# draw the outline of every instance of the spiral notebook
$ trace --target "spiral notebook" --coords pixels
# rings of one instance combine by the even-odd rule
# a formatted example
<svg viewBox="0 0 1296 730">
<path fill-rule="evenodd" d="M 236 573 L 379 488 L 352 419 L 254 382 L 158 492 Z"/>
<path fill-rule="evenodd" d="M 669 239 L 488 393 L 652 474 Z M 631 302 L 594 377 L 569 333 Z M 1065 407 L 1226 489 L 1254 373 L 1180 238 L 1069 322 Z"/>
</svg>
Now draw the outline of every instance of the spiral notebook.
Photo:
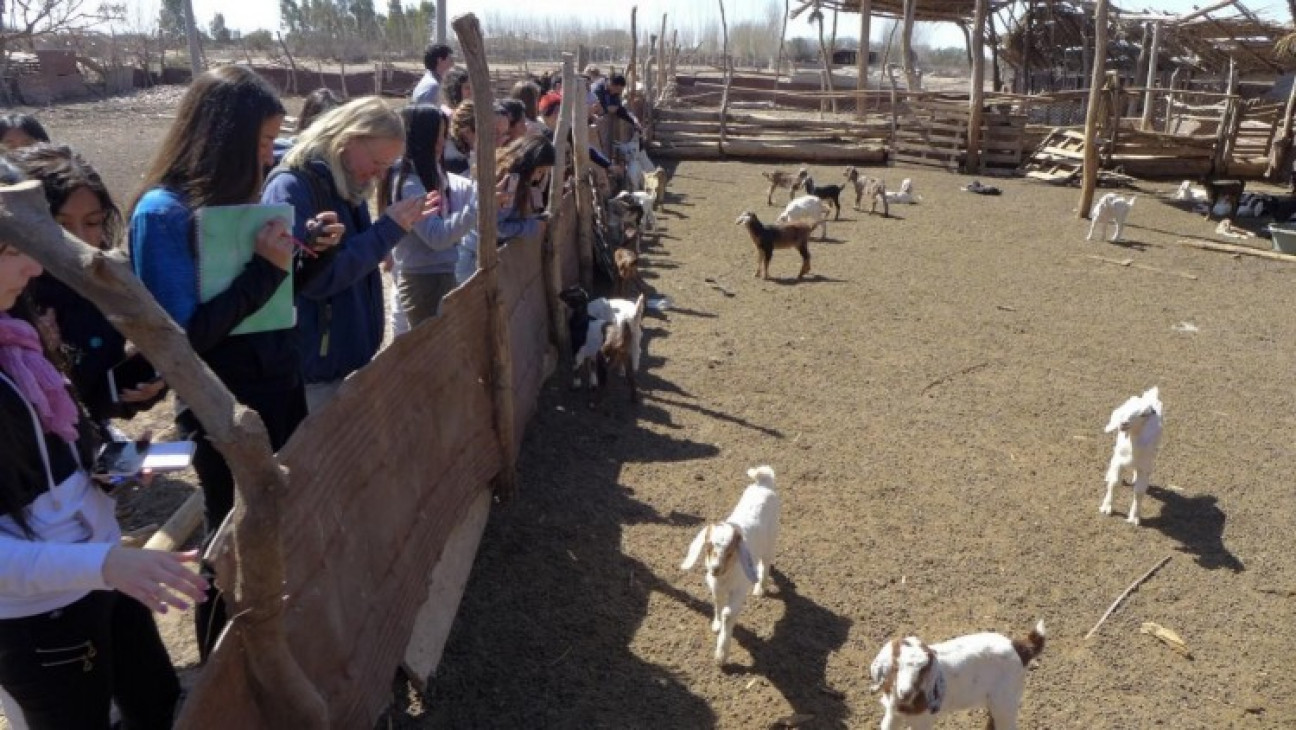
<svg viewBox="0 0 1296 730">
<path fill-rule="evenodd" d="M 227 289 L 255 255 L 255 237 L 267 222 L 280 218 L 290 231 L 294 221 L 294 208 L 286 204 L 258 204 L 202 207 L 197 212 L 197 236 L 199 300 L 206 303 Z M 292 269 L 268 302 L 237 325 L 230 333 L 236 335 L 293 328 L 295 323 Z"/>
</svg>

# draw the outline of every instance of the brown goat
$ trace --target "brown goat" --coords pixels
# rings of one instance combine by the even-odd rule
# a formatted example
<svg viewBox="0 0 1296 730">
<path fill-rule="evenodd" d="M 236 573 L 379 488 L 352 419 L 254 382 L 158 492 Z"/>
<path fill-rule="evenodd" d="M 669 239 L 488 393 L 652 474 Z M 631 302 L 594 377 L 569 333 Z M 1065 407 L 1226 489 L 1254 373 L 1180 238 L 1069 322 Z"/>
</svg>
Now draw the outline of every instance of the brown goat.
<svg viewBox="0 0 1296 730">
<path fill-rule="evenodd" d="M 767 194 L 767 205 L 773 205 L 772 198 L 773 193 L 779 188 L 785 187 L 789 189 L 789 201 L 791 201 L 804 180 L 809 174 L 807 169 L 803 163 L 796 174 L 778 170 L 760 173 L 769 183 L 769 188 Z"/>
<path fill-rule="evenodd" d="M 768 226 L 762 224 L 752 211 L 744 211 L 736 221 L 736 225 L 744 225 L 758 250 L 758 266 L 755 276 L 768 280 L 768 266 L 774 250 L 784 248 L 796 248 L 803 260 L 801 269 L 797 277 L 799 279 L 810 273 L 809 237 L 814 226 L 803 222 L 776 223 Z"/>
<path fill-rule="evenodd" d="M 625 298 L 628 292 L 629 286 L 633 283 L 638 292 L 642 293 L 645 287 L 639 272 L 639 256 L 633 249 L 624 247 L 615 250 L 613 258 L 617 273 L 617 281 L 615 287 L 615 296 L 619 298 Z"/>
<path fill-rule="evenodd" d="M 876 211 L 877 203 L 881 202 L 883 209 L 883 217 L 889 217 L 889 206 L 886 196 L 885 184 L 882 179 L 869 176 L 862 176 L 854 166 L 848 166 L 845 171 L 845 178 L 853 185 L 855 192 L 854 210 L 860 210 L 861 200 L 866 197 L 871 200 L 870 215 Z"/>
</svg>

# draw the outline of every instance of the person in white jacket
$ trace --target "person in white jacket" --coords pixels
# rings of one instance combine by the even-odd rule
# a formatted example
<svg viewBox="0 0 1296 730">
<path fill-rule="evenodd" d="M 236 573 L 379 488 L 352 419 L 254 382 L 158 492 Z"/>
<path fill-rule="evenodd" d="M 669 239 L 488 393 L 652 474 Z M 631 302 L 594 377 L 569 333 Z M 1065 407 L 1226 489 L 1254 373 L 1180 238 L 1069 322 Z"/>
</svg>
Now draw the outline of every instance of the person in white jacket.
<svg viewBox="0 0 1296 730">
<path fill-rule="evenodd" d="M 25 306 L 17 302 L 28 281 L 41 273 L 39 264 L 13 247 L 0 242 L 0 688 L 5 714 L 19 728 L 109 728 L 110 705 L 115 702 L 126 728 L 170 728 L 181 688 L 149 611 L 184 610 L 204 597 L 206 582 L 184 564 L 197 562 L 196 552 L 178 554 L 121 546 L 114 501 L 90 475 L 96 446 L 92 426 L 70 390 L 65 376 L 52 362 Z"/>
</svg>

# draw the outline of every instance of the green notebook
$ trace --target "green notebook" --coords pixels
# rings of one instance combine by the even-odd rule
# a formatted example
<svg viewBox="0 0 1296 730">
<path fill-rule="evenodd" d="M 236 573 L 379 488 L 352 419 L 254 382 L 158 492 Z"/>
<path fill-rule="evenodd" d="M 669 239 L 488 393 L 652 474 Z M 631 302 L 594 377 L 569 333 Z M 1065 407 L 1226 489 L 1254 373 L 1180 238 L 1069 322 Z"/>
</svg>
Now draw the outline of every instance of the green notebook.
<svg viewBox="0 0 1296 730">
<path fill-rule="evenodd" d="M 205 303 L 227 289 L 255 255 L 255 236 L 268 221 L 282 219 L 291 232 L 294 219 L 294 209 L 290 204 L 250 205 L 215 206 L 200 208 L 197 212 L 198 279 L 200 301 Z M 236 335 L 293 328 L 295 324 L 295 313 L 292 270 L 268 301 L 234 328 L 231 333 Z"/>
</svg>

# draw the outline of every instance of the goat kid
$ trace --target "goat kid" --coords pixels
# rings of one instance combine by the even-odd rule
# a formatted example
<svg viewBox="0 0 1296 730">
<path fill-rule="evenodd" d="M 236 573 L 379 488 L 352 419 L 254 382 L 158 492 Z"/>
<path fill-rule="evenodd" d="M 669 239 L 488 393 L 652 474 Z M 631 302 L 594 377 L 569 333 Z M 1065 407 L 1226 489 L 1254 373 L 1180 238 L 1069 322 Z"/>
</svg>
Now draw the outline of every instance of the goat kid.
<svg viewBox="0 0 1296 730">
<path fill-rule="evenodd" d="M 1124 198 L 1112 191 L 1102 196 L 1094 205 L 1091 211 L 1091 225 L 1086 240 L 1093 240 L 1094 233 L 1101 227 L 1100 239 L 1105 239 L 1109 227 L 1114 224 L 1116 230 L 1109 241 L 1115 242 L 1122 238 L 1125 221 L 1136 200 L 1136 195 Z"/>
<path fill-rule="evenodd" d="M 777 189 L 785 187 L 789 189 L 789 201 L 791 201 L 804 180 L 808 175 L 808 171 L 804 163 L 795 174 L 777 170 L 760 173 L 769 183 L 769 188 L 767 194 L 767 205 L 773 205 L 772 196 Z"/>
<path fill-rule="evenodd" d="M 775 473 L 769 465 L 748 469 L 747 475 L 754 482 L 747 486 L 735 508 L 724 522 L 706 526 L 695 537 L 681 566 L 682 570 L 690 570 L 703 558 L 707 573 L 705 580 L 712 597 L 713 609 L 712 632 L 719 634 L 713 658 L 717 665 L 724 665 L 735 625 L 749 595 L 764 596 L 770 577 L 779 526 L 781 507 L 779 496 L 775 491 Z"/>
<path fill-rule="evenodd" d="M 1106 474 L 1106 493 L 1099 510 L 1105 515 L 1111 515 L 1113 492 L 1124 471 L 1133 471 L 1133 498 L 1127 519 L 1130 524 L 1139 525 L 1142 499 L 1147 492 L 1163 430 L 1163 407 L 1159 397 L 1159 388 L 1154 386 L 1139 396 L 1133 396 L 1113 411 L 1105 429 L 1106 433 L 1116 433 L 1116 441 Z"/>
<path fill-rule="evenodd" d="M 841 185 L 837 185 L 817 186 L 814 182 L 813 178 L 808 175 L 804 179 L 803 186 L 807 193 L 818 197 L 826 202 L 831 202 L 836 212 L 834 220 L 840 220 L 840 205 L 839 198 L 843 189 Z"/>
<path fill-rule="evenodd" d="M 1043 650 L 1046 638 L 1044 622 L 1040 620 L 1026 638 L 1015 640 L 1001 634 L 988 632 L 963 636 L 929 646 L 916 636 L 892 640 L 882 647 L 870 667 L 871 691 L 881 691 L 880 701 L 885 712 L 881 725 L 882 730 L 898 730 L 906 725 L 917 730 L 930 730 L 938 713 L 983 708 L 989 712 L 988 727 L 997 730 L 1015 730 L 1028 666 Z"/>
<path fill-rule="evenodd" d="M 634 249 L 638 252 L 641 238 L 640 234 L 647 216 L 651 211 L 643 206 L 635 196 L 641 194 L 623 191 L 608 201 L 608 207 L 619 222 L 619 228 L 624 240 L 633 240 Z M 625 233 L 629 229 L 633 233 Z"/>
<path fill-rule="evenodd" d="M 609 370 L 623 372 L 629 388 L 631 402 L 639 402 L 636 379 L 641 357 L 642 329 L 642 320 L 645 309 L 645 298 L 642 291 L 634 302 L 623 299 L 606 300 L 611 310 L 612 320 L 603 322 L 602 333 L 602 342 L 596 361 L 598 374 L 602 383 L 606 384 Z M 600 398 L 603 385 L 599 385 Z"/>
<path fill-rule="evenodd" d="M 734 221 L 738 225 L 744 225 L 758 251 L 758 265 L 755 277 L 769 280 L 768 267 L 774 250 L 782 248 L 796 248 L 804 261 L 797 276 L 798 280 L 810 273 L 809 237 L 813 227 L 800 222 L 776 223 L 769 226 L 763 225 L 752 211 L 745 211 Z"/>
<path fill-rule="evenodd" d="M 658 166 L 650 172 L 644 173 L 644 192 L 650 195 L 652 199 L 652 204 L 651 209 L 656 210 L 664 206 L 667 181 L 666 173 L 663 167 Z"/>
<path fill-rule="evenodd" d="M 861 176 L 855 166 L 848 166 L 844 174 L 848 182 L 853 185 L 855 192 L 855 198 L 854 209 L 859 211 L 861 200 L 866 198 L 870 200 L 870 214 L 874 213 L 879 202 L 883 205 L 883 217 L 889 217 L 889 206 L 884 181 L 880 178 L 876 178 L 869 176 Z"/>
<path fill-rule="evenodd" d="M 637 291 L 642 293 L 645 287 L 639 271 L 639 255 L 630 248 L 622 247 L 615 250 L 613 258 L 617 274 L 617 280 L 615 288 L 617 298 L 624 298 L 631 284 L 635 286 Z"/>
<path fill-rule="evenodd" d="M 826 225 L 828 217 L 828 206 L 820 199 L 814 196 L 801 196 L 790 202 L 776 219 L 776 223 L 799 222 L 809 224 L 813 227 L 821 227 L 821 239 L 827 239 Z"/>
<path fill-rule="evenodd" d="M 559 297 L 570 310 L 568 320 L 569 334 L 573 359 L 573 378 L 572 389 L 578 389 L 584 379 L 587 388 L 592 391 L 597 385 L 595 362 L 603 343 L 603 330 L 604 320 L 589 313 L 591 301 L 588 293 L 579 285 L 562 290 Z M 606 306 L 606 300 L 596 300 Z M 610 306 L 607 314 L 610 316 Z"/>
<path fill-rule="evenodd" d="M 888 202 L 894 204 L 918 204 L 921 200 L 921 196 L 915 193 L 913 189 L 913 181 L 909 177 L 902 180 L 899 191 L 895 192 L 886 192 L 885 196 Z"/>
</svg>

